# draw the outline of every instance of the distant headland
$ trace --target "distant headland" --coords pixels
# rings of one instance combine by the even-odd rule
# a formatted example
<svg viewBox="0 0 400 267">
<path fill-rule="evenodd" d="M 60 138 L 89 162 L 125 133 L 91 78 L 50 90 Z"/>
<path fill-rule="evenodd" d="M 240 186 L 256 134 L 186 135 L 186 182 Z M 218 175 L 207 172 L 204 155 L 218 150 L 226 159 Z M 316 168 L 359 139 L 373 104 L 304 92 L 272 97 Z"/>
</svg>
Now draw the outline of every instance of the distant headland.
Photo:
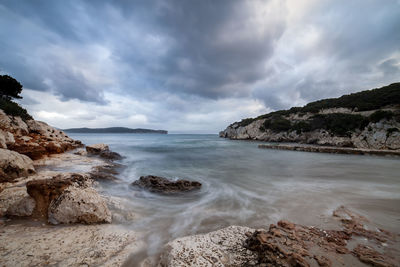
<svg viewBox="0 0 400 267">
<path fill-rule="evenodd" d="M 64 129 L 63 131 L 71 133 L 133 133 L 140 134 L 144 133 L 161 134 L 168 134 L 168 131 L 164 130 L 157 130 L 147 129 L 137 128 L 135 129 L 123 127 L 109 127 L 107 128 L 76 128 Z"/>
</svg>

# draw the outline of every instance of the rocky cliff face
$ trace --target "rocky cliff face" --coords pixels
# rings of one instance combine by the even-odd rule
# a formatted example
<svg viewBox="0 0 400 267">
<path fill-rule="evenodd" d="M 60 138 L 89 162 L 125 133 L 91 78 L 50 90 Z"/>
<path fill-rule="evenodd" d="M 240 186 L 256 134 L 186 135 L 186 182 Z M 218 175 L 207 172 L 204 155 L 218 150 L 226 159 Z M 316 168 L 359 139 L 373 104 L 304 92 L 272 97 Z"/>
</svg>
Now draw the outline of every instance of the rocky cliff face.
<svg viewBox="0 0 400 267">
<path fill-rule="evenodd" d="M 0 108 L 0 181 L 10 181 L 21 176 L 27 176 L 34 173 L 32 160 L 35 160 L 47 155 L 58 153 L 62 153 L 68 150 L 76 148 L 82 145 L 80 141 L 76 141 L 68 137 L 65 133 L 46 124 L 46 123 L 34 120 L 23 121 L 20 117 L 11 116 L 6 114 Z"/>
<path fill-rule="evenodd" d="M 38 159 L 46 155 L 57 153 L 61 153 L 74 148 L 81 146 L 81 142 L 68 137 L 65 133 L 42 122 L 34 120 L 23 121 L 20 117 L 16 117 L 7 115 L 0 109 L 0 148 L 9 149 L 28 156 L 32 159 Z"/>
<path fill-rule="evenodd" d="M 283 115 L 277 114 L 272 114 L 265 118 L 244 120 L 240 122 L 235 122 L 219 133 L 220 137 L 234 139 L 243 140 L 247 139 L 271 142 L 291 142 L 322 145 L 342 147 L 350 147 L 372 149 L 383 149 L 396 150 L 400 149 L 400 124 L 399 120 L 400 112 L 400 106 L 391 106 L 384 109 L 359 112 L 347 108 L 323 109 L 316 113 L 309 113 L 295 112 Z"/>
</svg>

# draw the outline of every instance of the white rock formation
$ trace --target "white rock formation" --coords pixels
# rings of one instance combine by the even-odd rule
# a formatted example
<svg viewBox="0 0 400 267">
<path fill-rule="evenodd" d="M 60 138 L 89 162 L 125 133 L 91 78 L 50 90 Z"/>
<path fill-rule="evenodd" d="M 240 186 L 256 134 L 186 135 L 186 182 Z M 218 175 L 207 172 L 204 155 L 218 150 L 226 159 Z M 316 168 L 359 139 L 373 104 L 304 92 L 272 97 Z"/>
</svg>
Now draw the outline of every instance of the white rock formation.
<svg viewBox="0 0 400 267">
<path fill-rule="evenodd" d="M 165 247 L 160 259 L 159 267 L 209 266 L 217 267 L 218 266 L 243 266 L 247 265 L 251 266 L 257 262 L 257 255 L 243 246 L 246 237 L 245 232 L 252 232 L 255 230 L 247 227 L 231 226 L 226 228 L 205 234 L 190 236 L 179 238 L 168 243 Z"/>
<path fill-rule="evenodd" d="M 111 223 L 111 215 L 106 202 L 93 187 L 82 188 L 71 186 L 64 191 L 61 195 L 50 203 L 48 210 L 48 221 L 53 224 L 65 223 L 63 224 L 74 223 L 84 223 L 89 224 L 106 222 L 107 223 Z"/>
<path fill-rule="evenodd" d="M 27 176 L 36 172 L 33 165 L 33 161 L 28 157 L 19 153 L 5 149 L 0 149 L 0 182 L 12 181 L 16 178 L 23 176 Z"/>
</svg>

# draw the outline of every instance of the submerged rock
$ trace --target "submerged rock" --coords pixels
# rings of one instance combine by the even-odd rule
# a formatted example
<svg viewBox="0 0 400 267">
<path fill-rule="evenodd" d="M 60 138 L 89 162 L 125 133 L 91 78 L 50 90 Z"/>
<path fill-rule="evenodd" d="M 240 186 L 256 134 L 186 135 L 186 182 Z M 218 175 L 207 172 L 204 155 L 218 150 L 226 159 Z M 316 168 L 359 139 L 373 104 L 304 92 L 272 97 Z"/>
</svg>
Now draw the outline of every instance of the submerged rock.
<svg viewBox="0 0 400 267">
<path fill-rule="evenodd" d="M 19 153 L 5 149 L 0 149 L 0 182 L 9 182 L 19 177 L 24 176 L 32 175 L 35 171 L 32 160 L 28 157 Z"/>
<path fill-rule="evenodd" d="M 122 159 L 122 157 L 119 153 L 115 152 L 109 150 L 109 146 L 105 144 L 96 144 L 92 145 L 86 146 L 86 150 L 88 155 L 97 155 L 105 159 L 110 160 L 118 160 Z"/>
<path fill-rule="evenodd" d="M 122 158 L 122 157 L 119 153 L 110 151 L 104 151 L 99 154 L 100 156 L 100 157 L 110 160 L 121 160 Z"/>
<path fill-rule="evenodd" d="M 138 180 L 132 183 L 132 185 L 140 188 L 145 189 L 151 192 L 169 194 L 179 193 L 182 192 L 186 192 L 200 189 L 202 184 L 196 181 L 182 180 L 172 181 L 167 179 L 163 177 L 149 175 L 147 176 L 143 176 Z"/>
<path fill-rule="evenodd" d="M 109 146 L 105 144 L 92 144 L 94 145 L 90 145 L 86 146 L 86 150 L 88 154 L 97 155 L 98 155 L 103 152 L 109 151 Z"/>
<path fill-rule="evenodd" d="M 109 163 L 109 164 L 97 166 L 91 169 L 93 170 L 89 173 L 91 179 L 97 180 L 114 181 L 119 179 L 115 176 L 119 174 L 119 173 L 118 169 L 122 168 L 123 165 L 115 163 Z"/>
</svg>

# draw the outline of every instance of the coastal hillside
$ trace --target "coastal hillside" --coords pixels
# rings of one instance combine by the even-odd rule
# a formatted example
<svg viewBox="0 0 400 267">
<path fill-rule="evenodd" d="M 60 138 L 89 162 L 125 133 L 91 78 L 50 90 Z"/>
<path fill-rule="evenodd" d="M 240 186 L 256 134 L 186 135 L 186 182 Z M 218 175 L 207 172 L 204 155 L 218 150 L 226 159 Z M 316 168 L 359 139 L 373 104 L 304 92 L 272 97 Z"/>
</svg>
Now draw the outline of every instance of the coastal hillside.
<svg viewBox="0 0 400 267">
<path fill-rule="evenodd" d="M 157 130 L 147 129 L 137 128 L 135 129 L 123 127 L 109 127 L 107 128 L 76 128 L 64 129 L 65 132 L 74 133 L 136 133 L 141 134 L 145 133 L 164 134 L 168 134 L 168 131 L 162 130 Z"/>
<path fill-rule="evenodd" d="M 255 118 L 249 118 L 233 123 L 219 133 L 220 137 L 235 139 L 246 139 L 273 142 L 291 142 L 342 147 L 350 147 L 372 149 L 386 149 L 395 150 L 400 149 L 400 83 L 394 83 L 387 86 L 347 95 L 337 98 L 326 99 L 312 102 L 302 107 L 294 107 L 288 110 L 275 111 Z"/>
</svg>

